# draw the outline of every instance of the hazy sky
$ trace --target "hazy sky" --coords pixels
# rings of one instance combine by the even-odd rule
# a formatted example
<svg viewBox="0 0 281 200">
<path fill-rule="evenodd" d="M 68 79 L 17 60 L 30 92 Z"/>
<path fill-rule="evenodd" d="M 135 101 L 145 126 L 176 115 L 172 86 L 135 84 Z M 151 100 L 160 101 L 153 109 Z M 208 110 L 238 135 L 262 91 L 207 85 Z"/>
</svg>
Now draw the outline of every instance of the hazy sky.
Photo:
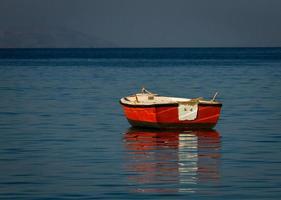
<svg viewBox="0 0 281 200">
<path fill-rule="evenodd" d="M 48 34 L 49 31 L 59 29 L 74 31 L 105 40 L 113 43 L 120 47 L 182 47 L 253 46 L 281 46 L 281 0 L 0 0 L 0 31 L 14 31 L 29 30 L 27 31 L 39 30 Z"/>
</svg>

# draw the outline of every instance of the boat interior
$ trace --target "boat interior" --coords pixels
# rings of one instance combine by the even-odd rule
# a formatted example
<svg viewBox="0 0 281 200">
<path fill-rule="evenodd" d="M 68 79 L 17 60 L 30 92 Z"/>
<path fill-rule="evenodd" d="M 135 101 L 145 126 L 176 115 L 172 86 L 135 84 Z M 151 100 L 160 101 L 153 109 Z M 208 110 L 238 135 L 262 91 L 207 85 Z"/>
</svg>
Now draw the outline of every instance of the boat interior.
<svg viewBox="0 0 281 200">
<path fill-rule="evenodd" d="M 160 96 L 157 94 L 150 92 L 144 88 L 143 88 L 141 92 L 141 93 L 134 94 L 127 97 L 125 97 L 120 100 L 122 104 L 137 105 L 146 105 L 165 104 L 196 104 L 200 103 L 209 104 L 220 104 L 219 102 L 215 101 L 215 96 L 218 94 L 215 94 L 214 98 L 211 100 L 206 100 L 201 97 L 191 99 L 187 98 L 168 97 L 164 96 Z"/>
</svg>

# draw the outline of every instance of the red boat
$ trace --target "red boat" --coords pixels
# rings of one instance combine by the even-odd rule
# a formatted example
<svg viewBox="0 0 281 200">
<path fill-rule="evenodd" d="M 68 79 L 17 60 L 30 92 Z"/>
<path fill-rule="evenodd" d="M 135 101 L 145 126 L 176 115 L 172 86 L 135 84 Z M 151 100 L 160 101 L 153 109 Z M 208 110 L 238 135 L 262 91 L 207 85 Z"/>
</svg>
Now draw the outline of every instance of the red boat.
<svg viewBox="0 0 281 200">
<path fill-rule="evenodd" d="M 202 98 L 191 99 L 185 98 L 170 97 L 160 96 L 156 94 L 152 93 L 147 90 L 143 88 L 141 92 L 133 95 L 122 98 L 120 102 L 124 110 L 125 115 L 131 125 L 135 127 L 140 127 L 163 128 L 173 129 L 177 128 L 186 129 L 211 129 L 216 125 L 219 118 L 222 105 L 223 104 L 215 100 L 217 93 L 214 96 L 212 100 L 205 100 Z"/>
</svg>

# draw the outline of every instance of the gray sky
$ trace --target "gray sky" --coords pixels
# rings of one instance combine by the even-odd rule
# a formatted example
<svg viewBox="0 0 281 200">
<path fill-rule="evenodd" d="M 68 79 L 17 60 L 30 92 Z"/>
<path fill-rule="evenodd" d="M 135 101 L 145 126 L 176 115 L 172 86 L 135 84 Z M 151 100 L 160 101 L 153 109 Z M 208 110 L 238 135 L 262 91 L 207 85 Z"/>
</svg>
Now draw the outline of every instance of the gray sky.
<svg viewBox="0 0 281 200">
<path fill-rule="evenodd" d="M 17 33 L 24 32 L 28 34 L 34 32 L 39 33 L 34 37 L 44 37 L 50 33 L 57 34 L 57 31 L 61 32 L 74 32 L 88 37 L 87 41 L 94 37 L 96 41 L 103 41 L 105 46 L 108 44 L 121 47 L 208 47 L 241 46 L 281 46 L 281 0 L 0 0 L 0 39 L 2 33 L 2 43 L 7 41 L 8 36 L 10 41 L 16 40 L 15 45 L 24 40 L 24 37 L 18 38 L 20 34 L 8 34 L 4 37 L 4 32 L 8 31 Z M 79 48 L 79 42 L 82 38 L 77 38 L 78 42 L 72 45 Z M 64 43 L 71 42 L 65 39 Z M 67 37 L 60 37 L 61 40 Z M 32 46 L 31 43 L 26 46 Z"/>
</svg>

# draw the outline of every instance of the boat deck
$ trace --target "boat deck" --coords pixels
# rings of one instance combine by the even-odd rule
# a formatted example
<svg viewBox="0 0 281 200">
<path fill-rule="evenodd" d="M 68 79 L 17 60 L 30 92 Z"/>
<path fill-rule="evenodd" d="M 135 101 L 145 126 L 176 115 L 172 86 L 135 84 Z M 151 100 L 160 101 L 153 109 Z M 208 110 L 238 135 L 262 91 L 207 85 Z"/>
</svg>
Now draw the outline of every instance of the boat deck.
<svg viewBox="0 0 281 200">
<path fill-rule="evenodd" d="M 195 104 L 199 103 L 208 104 L 220 104 L 219 102 L 215 101 L 202 100 L 204 99 L 202 98 L 190 99 L 186 98 L 168 97 L 164 96 L 160 96 L 156 95 L 139 93 L 140 94 L 137 94 L 122 98 L 120 101 L 122 104 L 133 105 L 155 105 L 174 104 Z"/>
</svg>

